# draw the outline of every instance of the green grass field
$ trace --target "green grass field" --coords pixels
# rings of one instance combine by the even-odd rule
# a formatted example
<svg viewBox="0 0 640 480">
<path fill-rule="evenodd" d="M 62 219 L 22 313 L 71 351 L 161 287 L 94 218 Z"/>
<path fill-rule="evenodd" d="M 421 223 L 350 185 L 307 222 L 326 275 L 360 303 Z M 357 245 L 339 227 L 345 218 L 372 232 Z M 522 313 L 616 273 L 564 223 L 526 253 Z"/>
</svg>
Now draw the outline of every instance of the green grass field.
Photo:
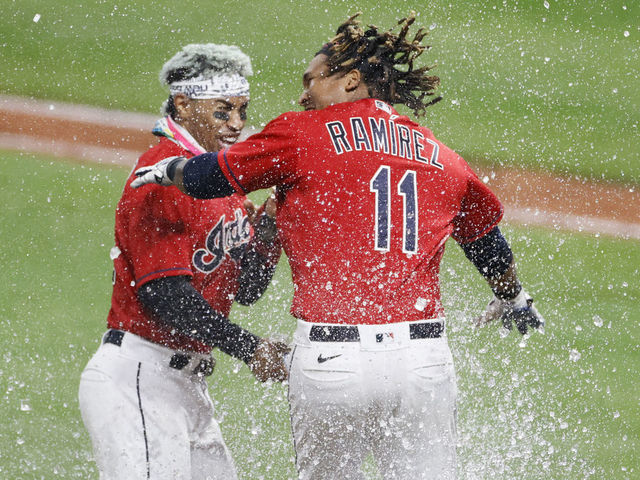
<svg viewBox="0 0 640 480">
<path fill-rule="evenodd" d="M 316 50 L 331 36 L 340 22 L 358 10 L 364 12 L 363 21 L 386 28 L 413 9 L 419 13 L 418 25 L 431 29 L 432 51 L 424 57 L 426 63 L 437 63 L 444 101 L 430 109 L 426 122 L 439 138 L 473 162 L 543 169 L 590 178 L 640 183 L 640 150 L 638 146 L 640 115 L 640 32 L 638 28 L 640 5 L 635 1 L 557 0 L 527 0 L 409 1 L 339 0 L 199 1 L 137 0 L 133 2 L 74 2 L 62 0 L 23 0 L 11 3 L 0 20 L 2 92 L 135 111 L 158 112 L 166 94 L 156 78 L 161 65 L 184 44 L 196 42 L 238 43 L 252 58 L 256 74 L 252 80 L 251 121 L 258 126 L 284 111 L 294 109 L 301 89 L 301 73 Z"/>
<path fill-rule="evenodd" d="M 516 333 L 502 339 L 494 327 L 475 331 L 468 320 L 483 309 L 489 296 L 487 288 L 454 243 L 448 248 L 442 270 L 443 294 L 448 311 L 449 333 L 459 375 L 459 458 L 461 479 L 636 479 L 640 463 L 640 332 L 640 243 L 505 225 L 504 230 L 516 253 L 522 277 L 535 297 L 548 325 L 546 335 L 533 335 L 525 344 Z M 58 159 L 0 151 L 4 174 L 1 179 L 0 256 L 4 279 L 0 295 L 2 398 L 0 402 L 0 479 L 97 479 L 88 438 L 78 412 L 77 393 L 79 375 L 104 330 L 111 289 L 111 266 L 108 253 L 112 244 L 113 214 L 127 170 L 62 162 Z M 295 478 L 285 387 L 258 385 L 244 366 L 220 353 L 211 386 L 225 437 L 244 480 Z M 295 323 L 287 313 L 292 290 L 287 265 L 282 263 L 266 295 L 252 308 L 234 308 L 233 319 L 261 334 L 291 334 Z"/>
</svg>

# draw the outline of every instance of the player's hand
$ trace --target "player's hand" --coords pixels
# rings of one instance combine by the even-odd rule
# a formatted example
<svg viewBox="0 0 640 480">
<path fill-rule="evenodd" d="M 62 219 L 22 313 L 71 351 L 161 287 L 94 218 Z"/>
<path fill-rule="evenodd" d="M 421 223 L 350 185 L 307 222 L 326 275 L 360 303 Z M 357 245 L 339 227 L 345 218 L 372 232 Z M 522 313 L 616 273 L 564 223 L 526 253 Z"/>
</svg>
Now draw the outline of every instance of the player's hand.
<svg viewBox="0 0 640 480">
<path fill-rule="evenodd" d="M 260 215 L 265 214 L 272 218 L 275 218 L 277 207 L 275 191 L 276 193 L 276 188 L 272 186 L 271 191 L 269 196 L 259 208 L 249 199 L 244 200 L 244 206 L 248 215 L 249 222 L 253 225 L 258 221 Z"/>
<path fill-rule="evenodd" d="M 248 365 L 256 378 L 262 382 L 269 380 L 281 382 L 288 379 L 288 372 L 285 360 L 285 354 L 289 353 L 291 349 L 288 345 L 282 342 L 277 342 L 265 339 L 262 339 Z"/>
<path fill-rule="evenodd" d="M 276 191 L 276 187 L 272 187 L 271 192 L 269 196 L 266 200 L 263 205 L 264 211 L 268 216 L 275 219 L 276 215 L 277 208 Z"/>
<path fill-rule="evenodd" d="M 131 184 L 131 188 L 137 188 L 143 185 L 153 183 L 165 186 L 173 185 L 173 182 L 167 173 L 167 171 L 171 165 L 180 161 L 185 160 L 185 157 L 179 156 L 175 156 L 166 158 L 155 164 L 137 169 L 134 174 L 138 177 Z"/>
<path fill-rule="evenodd" d="M 255 222 L 259 214 L 258 210 L 254 203 L 249 199 L 247 198 L 243 203 L 244 208 L 247 212 L 248 219 L 252 226 Z"/>
<path fill-rule="evenodd" d="M 475 322 L 476 326 L 481 326 L 496 320 L 501 320 L 503 327 L 511 331 L 514 323 L 520 333 L 524 335 L 527 334 L 529 328 L 538 329 L 543 332 L 545 323 L 544 319 L 533 304 L 533 300 L 523 289 L 513 300 L 502 300 L 494 296 L 494 297 L 489 303 L 485 311 Z"/>
<path fill-rule="evenodd" d="M 251 200 L 245 199 L 244 206 L 247 211 L 249 220 L 253 227 L 256 235 L 260 240 L 268 244 L 273 242 L 276 238 L 277 234 L 277 228 L 275 219 L 277 207 L 275 191 L 275 187 L 273 187 L 270 195 L 261 207 L 257 209 Z"/>
</svg>

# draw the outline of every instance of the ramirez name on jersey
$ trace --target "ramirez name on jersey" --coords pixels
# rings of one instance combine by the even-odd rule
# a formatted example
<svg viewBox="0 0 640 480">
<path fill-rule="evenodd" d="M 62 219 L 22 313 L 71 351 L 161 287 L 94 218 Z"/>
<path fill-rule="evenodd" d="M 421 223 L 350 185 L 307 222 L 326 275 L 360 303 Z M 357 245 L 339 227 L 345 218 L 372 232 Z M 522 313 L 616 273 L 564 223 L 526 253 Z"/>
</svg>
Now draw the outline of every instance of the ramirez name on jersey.
<svg viewBox="0 0 640 480">
<path fill-rule="evenodd" d="M 438 162 L 438 156 L 439 148 L 437 143 L 425 137 L 419 130 L 396 124 L 394 120 L 399 116 L 391 115 L 388 121 L 384 118 L 376 117 L 369 117 L 365 119 L 358 117 L 351 117 L 348 123 L 337 120 L 325 123 L 328 132 L 335 152 L 339 155 L 347 152 L 364 150 L 384 153 L 404 158 L 408 160 L 414 160 L 443 169 L 443 165 Z M 368 123 L 371 133 L 365 128 Z"/>
</svg>

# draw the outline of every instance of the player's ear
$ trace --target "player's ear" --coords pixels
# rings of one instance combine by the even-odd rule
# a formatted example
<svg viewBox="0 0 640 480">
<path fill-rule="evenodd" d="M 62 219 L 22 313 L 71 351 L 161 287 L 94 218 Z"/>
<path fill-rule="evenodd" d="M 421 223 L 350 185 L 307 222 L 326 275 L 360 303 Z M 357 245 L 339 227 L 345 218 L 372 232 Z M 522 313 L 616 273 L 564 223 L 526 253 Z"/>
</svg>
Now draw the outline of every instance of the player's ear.
<svg viewBox="0 0 640 480">
<path fill-rule="evenodd" d="M 363 80 L 362 74 L 358 69 L 353 69 L 346 73 L 344 80 L 344 87 L 347 92 L 352 92 L 358 88 L 361 84 Z"/>
<path fill-rule="evenodd" d="M 186 119 L 190 117 L 191 103 L 190 98 L 186 96 L 186 95 L 182 93 L 177 93 L 179 94 L 174 95 L 173 100 L 175 108 L 179 118 Z"/>
</svg>

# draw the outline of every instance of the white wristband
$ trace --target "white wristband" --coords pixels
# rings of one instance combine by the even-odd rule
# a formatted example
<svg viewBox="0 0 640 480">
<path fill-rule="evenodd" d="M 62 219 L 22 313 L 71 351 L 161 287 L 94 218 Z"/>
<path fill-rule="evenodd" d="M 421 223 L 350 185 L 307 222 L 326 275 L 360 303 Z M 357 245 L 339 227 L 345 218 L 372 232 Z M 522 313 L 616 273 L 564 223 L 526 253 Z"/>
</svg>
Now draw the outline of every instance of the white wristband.
<svg viewBox="0 0 640 480">
<path fill-rule="evenodd" d="M 528 305 L 528 299 L 530 298 L 528 294 L 526 293 L 524 289 L 521 289 L 520 293 L 514 298 L 505 302 L 510 304 L 514 307 L 517 308 L 526 308 Z"/>
</svg>

